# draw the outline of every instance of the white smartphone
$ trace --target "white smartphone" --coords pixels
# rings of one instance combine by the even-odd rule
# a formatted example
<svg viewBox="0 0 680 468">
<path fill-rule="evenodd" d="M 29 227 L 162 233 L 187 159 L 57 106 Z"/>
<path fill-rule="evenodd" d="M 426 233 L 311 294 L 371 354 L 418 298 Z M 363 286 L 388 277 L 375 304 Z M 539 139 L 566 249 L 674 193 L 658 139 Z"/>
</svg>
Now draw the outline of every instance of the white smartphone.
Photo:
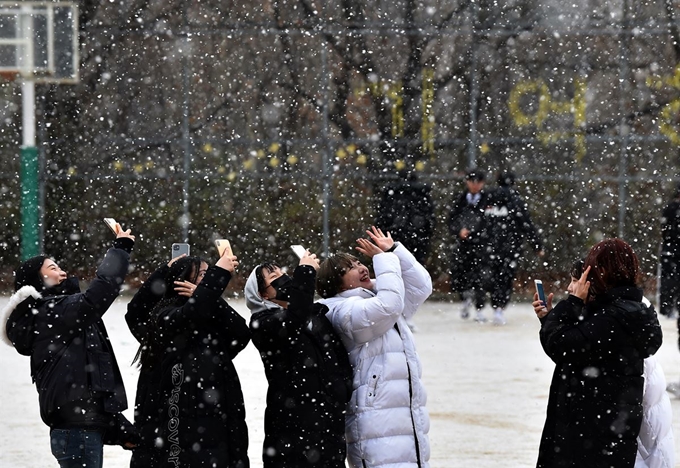
<svg viewBox="0 0 680 468">
<path fill-rule="evenodd" d="M 226 251 L 229 255 L 233 255 L 233 253 L 229 241 L 225 239 L 216 239 L 214 242 L 218 252 L 218 253 L 221 258 Z"/>
<path fill-rule="evenodd" d="M 536 279 L 534 280 L 536 288 L 536 289 L 539 299 L 544 305 L 547 304 L 544 290 L 543 285 L 541 280 Z"/>
<path fill-rule="evenodd" d="M 306 249 L 301 245 L 291 245 L 291 248 L 298 257 L 298 258 L 302 258 L 305 254 L 306 253 Z"/>
<path fill-rule="evenodd" d="M 104 221 L 106 225 L 110 228 L 113 233 L 117 236 L 118 234 L 117 224 L 114 218 L 104 218 Z"/>
<path fill-rule="evenodd" d="M 172 245 L 171 258 L 175 258 L 181 255 L 186 254 L 188 257 L 190 253 L 190 248 L 189 244 L 185 243 L 173 243 Z"/>
</svg>

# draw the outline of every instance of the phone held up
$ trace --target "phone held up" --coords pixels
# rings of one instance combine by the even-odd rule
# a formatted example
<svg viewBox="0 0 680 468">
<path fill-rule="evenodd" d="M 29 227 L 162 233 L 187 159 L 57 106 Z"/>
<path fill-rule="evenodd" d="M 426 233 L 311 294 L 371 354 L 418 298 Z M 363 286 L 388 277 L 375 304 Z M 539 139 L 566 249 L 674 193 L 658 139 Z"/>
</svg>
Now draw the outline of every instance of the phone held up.
<svg viewBox="0 0 680 468">
<path fill-rule="evenodd" d="M 105 223 L 113 233 L 117 236 L 118 234 L 117 224 L 114 218 L 104 218 Z"/>
<path fill-rule="evenodd" d="M 232 249 L 229 241 L 225 239 L 216 239 L 214 242 L 218 252 L 219 257 L 222 257 L 225 253 L 225 252 L 229 255 L 233 255 Z"/>
<path fill-rule="evenodd" d="M 534 280 L 535 284 L 537 293 L 540 301 L 545 305 L 547 304 L 546 299 L 545 293 L 543 287 L 542 281 L 537 279 Z"/>
<path fill-rule="evenodd" d="M 302 258 L 305 254 L 306 253 L 306 249 L 301 245 L 291 245 L 291 248 L 293 251 L 298 257 L 298 258 Z"/>
<path fill-rule="evenodd" d="M 184 254 L 188 256 L 189 256 L 190 252 L 190 247 L 188 243 L 173 243 L 172 245 L 171 258 L 173 259 L 180 256 Z"/>
</svg>

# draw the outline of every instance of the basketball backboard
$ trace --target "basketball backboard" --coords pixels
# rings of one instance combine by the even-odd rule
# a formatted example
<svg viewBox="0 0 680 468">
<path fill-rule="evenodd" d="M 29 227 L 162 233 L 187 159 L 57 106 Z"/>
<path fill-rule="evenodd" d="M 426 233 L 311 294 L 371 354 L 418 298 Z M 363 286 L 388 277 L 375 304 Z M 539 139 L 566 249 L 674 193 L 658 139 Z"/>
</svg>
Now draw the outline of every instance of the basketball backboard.
<svg viewBox="0 0 680 468">
<path fill-rule="evenodd" d="M 0 72 L 4 75 L 15 73 L 25 78 L 40 82 L 75 83 L 79 79 L 78 14 L 77 6 L 70 2 L 62 2 L 0 1 Z"/>
</svg>

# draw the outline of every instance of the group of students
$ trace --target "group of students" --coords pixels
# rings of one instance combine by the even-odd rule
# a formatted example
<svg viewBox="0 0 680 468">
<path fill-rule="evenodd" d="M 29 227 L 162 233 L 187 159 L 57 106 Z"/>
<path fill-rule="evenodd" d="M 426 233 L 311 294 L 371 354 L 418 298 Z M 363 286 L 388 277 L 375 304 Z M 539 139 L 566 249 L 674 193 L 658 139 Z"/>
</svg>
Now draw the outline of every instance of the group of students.
<svg viewBox="0 0 680 468">
<path fill-rule="evenodd" d="M 221 297 L 240 262 L 229 250 L 212 265 L 197 257 L 179 256 L 152 273 L 129 303 L 125 319 L 140 346 L 135 360 L 140 368 L 136 397 L 134 426 L 120 413 L 127 408 L 124 385 L 102 317 L 118 295 L 128 269 L 135 236 L 121 228 L 85 293 L 46 255 L 23 261 L 16 271 L 15 292 L 4 310 L 5 338 L 21 353 L 31 357 L 31 374 L 38 390 L 41 418 L 50 428 L 51 450 L 62 468 L 102 466 L 103 444 L 117 444 L 132 450 L 131 467 L 249 467 L 248 440 L 243 394 L 233 360 L 251 339 L 260 352 L 269 386 L 265 414 L 264 467 L 345 467 L 429 467 L 429 419 L 418 354 L 407 322 L 433 291 L 429 273 L 403 245 L 373 226 L 357 243 L 356 251 L 372 259 L 374 278 L 355 256 L 341 252 L 321 262 L 307 251 L 290 277 L 275 261 L 261 264 L 250 273 L 245 288 L 246 303 L 252 314 L 249 324 Z M 670 407 L 660 366 L 652 359 L 663 339 L 656 312 L 638 286 L 640 271 L 637 256 L 630 246 L 620 239 L 605 239 L 592 248 L 583 262 L 574 264 L 568 298 L 554 306 L 552 293 L 543 301 L 534 296 L 533 309 L 541 321 L 540 339 L 545 352 L 556 363 L 536 467 L 673 467 L 674 461 Z M 315 291 L 322 299 L 315 303 Z"/>
<path fill-rule="evenodd" d="M 307 251 L 290 278 L 275 261 L 261 264 L 252 271 L 245 286 L 246 303 L 252 314 L 249 325 L 222 297 L 239 260 L 228 250 L 210 267 L 202 258 L 181 256 L 153 271 L 129 303 L 125 320 L 140 345 L 135 360 L 141 370 L 136 393 L 134 426 L 121 413 L 128 407 L 122 379 L 102 318 L 119 293 L 128 269 L 135 236 L 118 226 L 118 235 L 86 291 L 80 292 L 77 279 L 68 277 L 52 259 L 42 255 L 23 262 L 15 272 L 15 293 L 3 311 L 4 337 L 21 353 L 31 357 L 31 374 L 39 394 L 41 419 L 50 427 L 51 450 L 62 468 L 102 466 L 103 444 L 116 444 L 132 450 L 131 467 L 249 467 L 248 440 L 243 394 L 233 360 L 251 339 L 261 355 L 268 384 L 263 453 L 263 467 L 344 467 L 346 460 L 351 467 L 429 467 L 429 421 L 419 359 L 407 321 L 432 293 L 430 275 L 406 248 L 375 227 L 367 231 L 368 238 L 357 239 L 356 251 L 372 259 L 375 276 L 352 254 L 336 254 L 321 262 Z M 323 298 L 315 303 L 315 291 Z"/>
</svg>

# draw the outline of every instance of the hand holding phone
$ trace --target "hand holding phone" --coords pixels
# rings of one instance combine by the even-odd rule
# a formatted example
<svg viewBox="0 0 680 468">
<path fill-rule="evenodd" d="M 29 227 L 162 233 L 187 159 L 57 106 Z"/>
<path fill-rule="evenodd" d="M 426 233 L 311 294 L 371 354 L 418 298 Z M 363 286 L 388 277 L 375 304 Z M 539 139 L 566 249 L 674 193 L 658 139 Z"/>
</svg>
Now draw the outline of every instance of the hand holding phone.
<svg viewBox="0 0 680 468">
<path fill-rule="evenodd" d="M 119 234 L 120 227 L 114 218 L 104 218 L 105 223 L 117 237 L 118 233 Z"/>
<path fill-rule="evenodd" d="M 227 255 L 233 255 L 233 252 L 229 241 L 225 239 L 216 239 L 214 243 L 217 249 L 219 257 L 222 257 L 225 253 L 225 251 Z"/>
<path fill-rule="evenodd" d="M 173 243 L 172 245 L 171 256 L 173 259 L 182 255 L 184 255 L 189 256 L 190 252 L 190 248 L 189 244 L 185 243 Z"/>
<path fill-rule="evenodd" d="M 534 281 L 539 300 L 542 302 L 543 306 L 547 306 L 546 298 L 542 282 L 542 280 L 535 279 Z"/>
</svg>

